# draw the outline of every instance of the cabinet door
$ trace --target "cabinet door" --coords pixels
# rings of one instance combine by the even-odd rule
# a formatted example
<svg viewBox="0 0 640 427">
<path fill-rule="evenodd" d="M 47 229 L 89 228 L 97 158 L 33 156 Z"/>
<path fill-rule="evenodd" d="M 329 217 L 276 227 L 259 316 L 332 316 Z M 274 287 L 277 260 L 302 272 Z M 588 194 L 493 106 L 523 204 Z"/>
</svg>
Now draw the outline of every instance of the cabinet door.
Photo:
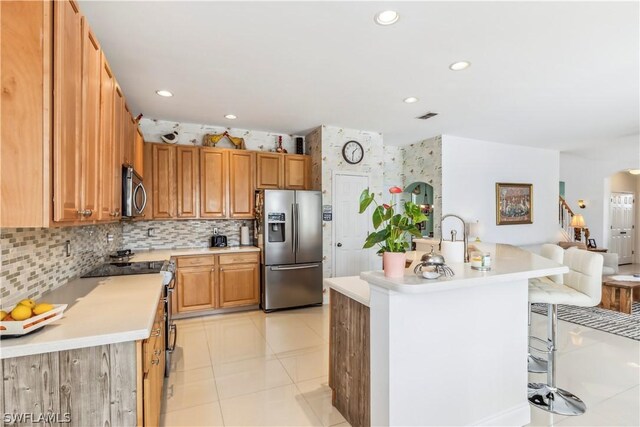
<svg viewBox="0 0 640 427">
<path fill-rule="evenodd" d="M 123 140 L 122 144 L 123 150 L 123 164 L 133 166 L 134 162 L 134 125 L 132 116 L 128 107 L 125 102 L 123 114 Z"/>
<path fill-rule="evenodd" d="M 124 117 L 124 96 L 116 81 L 115 86 L 114 109 L 114 123 L 113 166 L 114 175 L 112 182 L 113 182 L 112 203 L 114 207 L 115 217 L 119 218 L 121 213 L 122 197 L 122 176 L 123 154 L 124 128 L 125 124 L 123 119 Z"/>
<path fill-rule="evenodd" d="M 100 47 L 95 36 L 89 27 L 86 18 L 82 18 L 82 45 L 83 59 L 82 82 L 82 112 L 83 116 L 82 127 L 82 144 L 84 148 L 83 169 L 83 177 L 82 206 L 84 210 L 83 219 L 93 220 L 99 217 L 98 207 L 100 175 L 99 163 L 100 159 L 100 90 L 102 59 Z"/>
<path fill-rule="evenodd" d="M 0 126 L 0 228 L 31 227 L 48 227 L 51 219 L 50 169 L 43 166 L 43 159 L 50 159 L 50 126 L 51 78 L 52 2 L 0 1 L 0 73 L 1 77 Z"/>
<path fill-rule="evenodd" d="M 82 59 L 82 39 L 81 16 L 75 2 L 65 0 L 54 3 L 54 87 L 53 160 L 54 188 L 54 221 L 75 221 L 80 219 L 81 203 L 81 161 L 83 153 L 83 147 L 81 143 Z"/>
<path fill-rule="evenodd" d="M 115 191 L 113 187 L 115 180 L 114 173 L 115 175 L 114 140 L 114 111 L 115 89 L 115 81 L 112 73 L 103 53 L 101 60 L 100 97 L 100 157 L 99 162 L 100 178 L 100 197 L 99 220 L 114 220 L 115 208 L 113 199 Z"/>
<path fill-rule="evenodd" d="M 219 279 L 220 301 L 220 307 L 230 307 L 255 304 L 259 303 L 259 264 L 237 264 L 235 265 L 225 265 L 220 267 Z"/>
<path fill-rule="evenodd" d="M 154 186 L 153 181 L 153 146 L 157 144 L 147 143 L 143 143 L 143 170 L 145 171 L 144 184 L 147 191 L 147 204 L 141 219 L 149 220 L 153 219 L 153 190 Z M 175 303 L 174 305 L 174 311 L 175 309 Z"/>
<path fill-rule="evenodd" d="M 254 218 L 254 207 L 255 187 L 254 183 L 255 175 L 255 153 L 244 151 L 229 151 L 229 200 L 230 208 L 229 217 L 240 219 L 244 218 L 249 219 Z"/>
<path fill-rule="evenodd" d="M 178 269 L 177 273 L 178 305 L 178 313 L 182 313 L 191 311 L 214 308 L 216 306 L 215 287 L 215 266 L 202 266 L 200 267 L 193 267 Z"/>
<path fill-rule="evenodd" d="M 176 148 L 177 164 L 176 174 L 177 180 L 177 216 L 180 218 L 198 218 L 199 169 L 198 148 L 194 147 L 182 147 L 180 146 Z"/>
<path fill-rule="evenodd" d="M 226 214 L 228 187 L 228 151 L 208 148 L 202 148 L 200 154 L 200 218 L 224 218 Z"/>
<path fill-rule="evenodd" d="M 309 174 L 310 157 L 301 155 L 284 155 L 284 164 L 285 188 L 288 189 L 302 190 L 307 189 Z"/>
<path fill-rule="evenodd" d="M 142 133 L 134 121 L 134 128 L 135 132 L 134 137 L 134 159 L 133 163 L 134 169 L 140 176 L 144 178 L 144 139 Z"/>
<path fill-rule="evenodd" d="M 168 218 L 174 218 L 176 215 L 175 162 L 175 146 L 170 146 L 157 144 L 153 144 L 152 153 L 152 189 L 153 216 L 155 219 Z"/>
<path fill-rule="evenodd" d="M 257 188 L 268 189 L 278 189 L 283 187 L 283 155 L 275 153 L 256 153 L 257 161 L 257 179 L 256 184 Z"/>
</svg>

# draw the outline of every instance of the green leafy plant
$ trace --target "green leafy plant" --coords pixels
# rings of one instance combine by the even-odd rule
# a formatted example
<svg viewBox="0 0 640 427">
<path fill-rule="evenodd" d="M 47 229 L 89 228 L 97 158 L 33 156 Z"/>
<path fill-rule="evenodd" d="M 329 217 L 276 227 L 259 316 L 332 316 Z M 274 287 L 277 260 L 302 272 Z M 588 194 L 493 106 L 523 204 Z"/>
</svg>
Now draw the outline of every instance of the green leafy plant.
<svg viewBox="0 0 640 427">
<path fill-rule="evenodd" d="M 427 216 L 423 214 L 419 206 L 412 202 L 404 202 L 404 211 L 396 212 L 396 205 L 392 201 L 388 204 L 378 204 L 375 200 L 374 194 L 367 188 L 361 193 L 359 214 L 364 213 L 371 204 L 375 203 L 376 207 L 373 211 L 372 220 L 374 231 L 368 235 L 362 248 L 370 248 L 376 245 L 380 247 L 377 253 L 390 252 L 405 252 L 409 245 L 406 238 L 406 234 L 411 234 L 417 237 L 423 237 L 415 224 L 417 224 L 427 220 Z M 392 194 L 398 194 L 403 191 L 398 187 L 391 187 L 388 191 Z"/>
</svg>

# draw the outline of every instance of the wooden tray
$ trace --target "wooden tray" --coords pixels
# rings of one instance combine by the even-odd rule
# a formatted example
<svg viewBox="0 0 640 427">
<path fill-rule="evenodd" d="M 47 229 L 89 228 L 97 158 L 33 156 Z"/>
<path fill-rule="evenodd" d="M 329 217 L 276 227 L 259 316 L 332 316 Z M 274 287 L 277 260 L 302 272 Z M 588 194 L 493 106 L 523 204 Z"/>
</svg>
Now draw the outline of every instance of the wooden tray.
<svg viewBox="0 0 640 427">
<path fill-rule="evenodd" d="M 0 336 L 19 336 L 24 335 L 39 329 L 46 325 L 51 323 L 63 317 L 63 311 L 67 308 L 67 304 L 53 304 L 54 308 L 51 310 L 41 314 L 22 321 L 0 321 Z"/>
</svg>

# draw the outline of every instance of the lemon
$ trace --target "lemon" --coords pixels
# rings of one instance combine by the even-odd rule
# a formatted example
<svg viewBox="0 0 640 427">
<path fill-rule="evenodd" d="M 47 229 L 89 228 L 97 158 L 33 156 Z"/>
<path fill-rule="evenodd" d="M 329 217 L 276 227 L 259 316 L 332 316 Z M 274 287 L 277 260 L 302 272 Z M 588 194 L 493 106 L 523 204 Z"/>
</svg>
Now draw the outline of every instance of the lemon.
<svg viewBox="0 0 640 427">
<path fill-rule="evenodd" d="M 25 305 L 18 304 L 11 312 L 11 317 L 14 319 L 18 321 L 25 320 L 31 317 L 32 313 L 31 308 Z"/>
<path fill-rule="evenodd" d="M 3 310 L 0 310 L 0 321 L 2 321 L 9 313 Z"/>
<path fill-rule="evenodd" d="M 37 304 L 33 309 L 33 313 L 36 315 L 39 315 L 49 311 L 53 309 L 55 307 L 54 306 L 48 303 L 39 303 L 41 304 Z"/>
<path fill-rule="evenodd" d="M 26 306 L 31 309 L 33 309 L 36 305 L 35 301 L 32 299 L 24 299 L 17 304 Z"/>
</svg>

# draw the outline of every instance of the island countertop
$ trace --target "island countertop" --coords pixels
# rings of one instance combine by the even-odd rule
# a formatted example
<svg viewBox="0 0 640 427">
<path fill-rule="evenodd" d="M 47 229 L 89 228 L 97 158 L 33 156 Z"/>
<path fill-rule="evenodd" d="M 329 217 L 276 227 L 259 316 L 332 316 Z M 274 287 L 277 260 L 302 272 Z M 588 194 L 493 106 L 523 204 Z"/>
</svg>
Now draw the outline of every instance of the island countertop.
<svg viewBox="0 0 640 427">
<path fill-rule="evenodd" d="M 492 267 L 490 271 L 479 271 L 472 269 L 469 263 L 453 263 L 447 264 L 456 274 L 452 277 L 441 277 L 437 279 L 426 279 L 409 272 L 402 278 L 391 278 L 385 277 L 382 271 L 366 272 L 361 273 L 360 278 L 375 286 L 402 293 L 424 293 L 446 291 L 485 284 L 510 281 L 562 274 L 569 272 L 568 267 L 538 255 L 510 245 L 502 244 L 474 243 L 474 247 L 481 251 L 491 253 L 492 261 Z"/>
<path fill-rule="evenodd" d="M 158 304 L 163 288 L 163 274 L 149 274 L 96 278 L 76 279 L 52 291 L 45 293 L 39 300 L 57 304 L 69 304 L 62 318 L 29 335 L 19 338 L 3 339 L 0 343 L 0 359 L 5 359 L 41 353 L 45 353 L 145 339 L 150 336 Z"/>
</svg>

